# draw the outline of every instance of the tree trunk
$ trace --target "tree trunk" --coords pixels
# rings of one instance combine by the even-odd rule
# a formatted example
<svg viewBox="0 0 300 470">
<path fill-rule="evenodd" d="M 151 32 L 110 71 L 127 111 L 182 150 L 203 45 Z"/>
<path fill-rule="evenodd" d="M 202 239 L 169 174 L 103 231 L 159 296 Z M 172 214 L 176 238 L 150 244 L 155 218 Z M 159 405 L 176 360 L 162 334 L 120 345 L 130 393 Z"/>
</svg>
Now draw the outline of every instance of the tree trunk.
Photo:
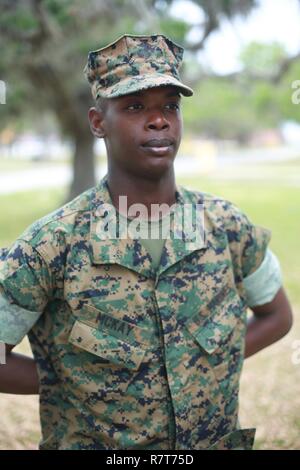
<svg viewBox="0 0 300 470">
<path fill-rule="evenodd" d="M 89 106 L 94 104 L 91 98 L 90 91 L 87 86 L 83 89 L 79 89 L 76 94 L 72 94 L 60 73 L 50 64 L 45 62 L 36 64 L 29 60 L 26 67 L 26 70 L 30 80 L 38 87 L 44 89 L 46 103 L 52 108 L 58 120 L 63 136 L 70 138 L 74 145 L 73 166 L 73 177 L 66 200 L 69 201 L 85 190 L 95 185 L 95 166 L 93 145 L 94 139 L 89 126 L 87 114 L 87 110 Z"/>
<path fill-rule="evenodd" d="M 74 142 L 75 146 L 73 160 L 73 176 L 67 200 L 71 200 L 84 191 L 94 186 L 95 184 L 95 162 L 93 145 L 94 147 L 94 139 L 89 129 L 84 134 L 76 135 L 74 137 Z"/>
</svg>

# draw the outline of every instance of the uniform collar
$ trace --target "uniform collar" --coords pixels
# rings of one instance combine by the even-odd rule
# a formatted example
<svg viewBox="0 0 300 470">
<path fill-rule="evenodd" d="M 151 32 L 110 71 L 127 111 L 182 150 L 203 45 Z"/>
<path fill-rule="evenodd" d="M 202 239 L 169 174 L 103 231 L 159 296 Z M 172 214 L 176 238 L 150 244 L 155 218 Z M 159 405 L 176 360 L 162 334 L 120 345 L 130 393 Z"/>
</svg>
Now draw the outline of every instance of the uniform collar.
<svg viewBox="0 0 300 470">
<path fill-rule="evenodd" d="M 150 255 L 138 239 L 133 239 L 129 236 L 122 238 L 112 238 L 108 232 L 109 208 L 114 208 L 109 191 L 106 175 L 100 182 L 97 187 L 92 201 L 90 238 L 92 258 L 93 264 L 118 264 L 136 272 L 146 277 L 155 278 L 159 276 L 169 268 L 196 250 L 201 250 L 205 248 L 205 241 L 203 235 L 192 242 L 190 242 L 195 225 L 190 229 L 175 222 L 181 221 L 182 209 L 183 205 L 191 202 L 187 197 L 186 190 L 180 187 L 176 187 L 176 203 L 173 221 L 171 225 L 170 238 L 166 240 L 158 270 L 154 271 L 151 265 L 152 260 Z"/>
</svg>

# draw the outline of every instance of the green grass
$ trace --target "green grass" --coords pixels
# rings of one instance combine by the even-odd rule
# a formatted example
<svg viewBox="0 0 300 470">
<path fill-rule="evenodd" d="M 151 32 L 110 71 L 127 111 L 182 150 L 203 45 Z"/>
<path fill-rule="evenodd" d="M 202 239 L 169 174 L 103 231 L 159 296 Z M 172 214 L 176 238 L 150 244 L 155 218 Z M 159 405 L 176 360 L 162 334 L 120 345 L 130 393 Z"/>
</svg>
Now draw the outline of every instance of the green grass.
<svg viewBox="0 0 300 470">
<path fill-rule="evenodd" d="M 0 158 L 0 174 L 2 174 L 6 172 L 12 172 L 25 170 L 32 169 L 36 163 L 34 164 L 32 161 L 11 159 L 5 158 Z"/>
<path fill-rule="evenodd" d="M 17 172 L 21 171 L 39 169 L 45 167 L 61 165 L 66 165 L 67 161 L 63 159 L 55 160 L 42 160 L 38 161 L 34 160 L 24 160 L 9 158 L 4 158 L 0 156 L 0 174 L 12 172 Z"/>
<path fill-rule="evenodd" d="M 43 191 L 22 192 L 8 195 L 0 195 L 0 246 L 2 247 L 9 246 L 30 224 L 53 210 L 61 205 L 64 197 L 64 189 L 54 190 L 47 189 Z"/>
</svg>

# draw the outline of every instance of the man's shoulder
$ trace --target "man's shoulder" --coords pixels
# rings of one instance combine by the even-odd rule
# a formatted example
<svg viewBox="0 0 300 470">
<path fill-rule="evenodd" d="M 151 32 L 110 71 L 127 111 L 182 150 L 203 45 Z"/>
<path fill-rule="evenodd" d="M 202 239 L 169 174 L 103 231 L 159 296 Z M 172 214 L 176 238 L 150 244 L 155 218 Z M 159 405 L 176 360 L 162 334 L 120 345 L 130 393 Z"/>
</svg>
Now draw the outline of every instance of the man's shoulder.
<svg viewBox="0 0 300 470">
<path fill-rule="evenodd" d="M 228 227 L 233 225 L 246 224 L 250 221 L 242 210 L 233 202 L 221 196 L 210 193 L 179 186 L 179 190 L 185 203 L 189 203 L 202 205 L 205 216 L 215 225 L 224 227 Z"/>
<path fill-rule="evenodd" d="M 191 201 L 206 204 L 209 209 L 223 208 L 235 207 L 233 203 L 225 198 L 221 196 L 211 193 L 194 189 L 179 185 L 178 187 L 180 193 L 185 201 Z"/>
<path fill-rule="evenodd" d="M 79 219 L 82 219 L 84 223 L 89 224 L 90 217 L 89 216 L 93 201 L 96 188 L 92 188 L 82 193 L 69 202 L 38 220 L 28 227 L 25 231 L 19 238 L 32 244 L 36 241 L 40 241 L 43 237 L 57 233 L 64 233 L 66 234 L 74 232 L 74 226 L 78 223 Z"/>
</svg>

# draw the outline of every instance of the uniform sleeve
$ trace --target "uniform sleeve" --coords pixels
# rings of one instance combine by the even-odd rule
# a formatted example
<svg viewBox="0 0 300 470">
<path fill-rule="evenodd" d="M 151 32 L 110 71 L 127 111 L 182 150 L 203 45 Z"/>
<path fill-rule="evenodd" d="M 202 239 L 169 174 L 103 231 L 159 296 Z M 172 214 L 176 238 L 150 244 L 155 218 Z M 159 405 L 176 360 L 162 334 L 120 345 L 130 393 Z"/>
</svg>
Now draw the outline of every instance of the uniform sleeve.
<svg viewBox="0 0 300 470">
<path fill-rule="evenodd" d="M 0 303 L 1 341 L 13 344 L 20 341 L 34 324 L 44 309 L 51 295 L 52 288 L 51 275 L 48 266 L 39 253 L 27 242 L 19 239 L 0 262 L 0 295 L 1 299 Z"/>
<path fill-rule="evenodd" d="M 19 344 L 36 322 L 42 313 L 37 312 L 26 310 L 14 304 L 11 304 L 4 294 L 0 294 L 0 342 L 2 342 L 13 345 Z"/>
<path fill-rule="evenodd" d="M 259 269 L 265 258 L 271 237 L 271 231 L 263 227 L 256 225 L 238 208 L 233 204 L 226 201 L 223 205 L 224 210 L 223 215 L 223 222 L 226 229 L 227 240 L 229 241 L 229 248 L 231 252 L 231 256 L 235 280 L 235 282 L 241 296 L 245 300 L 245 292 L 243 280 Z"/>
<path fill-rule="evenodd" d="M 246 216 L 245 216 L 243 224 L 241 230 L 242 234 L 241 239 L 241 259 L 242 275 L 243 279 L 247 277 L 256 271 L 261 265 L 266 255 L 269 242 L 271 238 L 271 232 L 263 227 L 252 224 Z"/>
<path fill-rule="evenodd" d="M 252 307 L 264 304 L 272 301 L 282 285 L 282 278 L 280 264 L 275 254 L 268 248 L 264 260 L 258 269 L 243 280 L 243 282 L 246 294 L 246 301 L 248 306 Z"/>
</svg>

